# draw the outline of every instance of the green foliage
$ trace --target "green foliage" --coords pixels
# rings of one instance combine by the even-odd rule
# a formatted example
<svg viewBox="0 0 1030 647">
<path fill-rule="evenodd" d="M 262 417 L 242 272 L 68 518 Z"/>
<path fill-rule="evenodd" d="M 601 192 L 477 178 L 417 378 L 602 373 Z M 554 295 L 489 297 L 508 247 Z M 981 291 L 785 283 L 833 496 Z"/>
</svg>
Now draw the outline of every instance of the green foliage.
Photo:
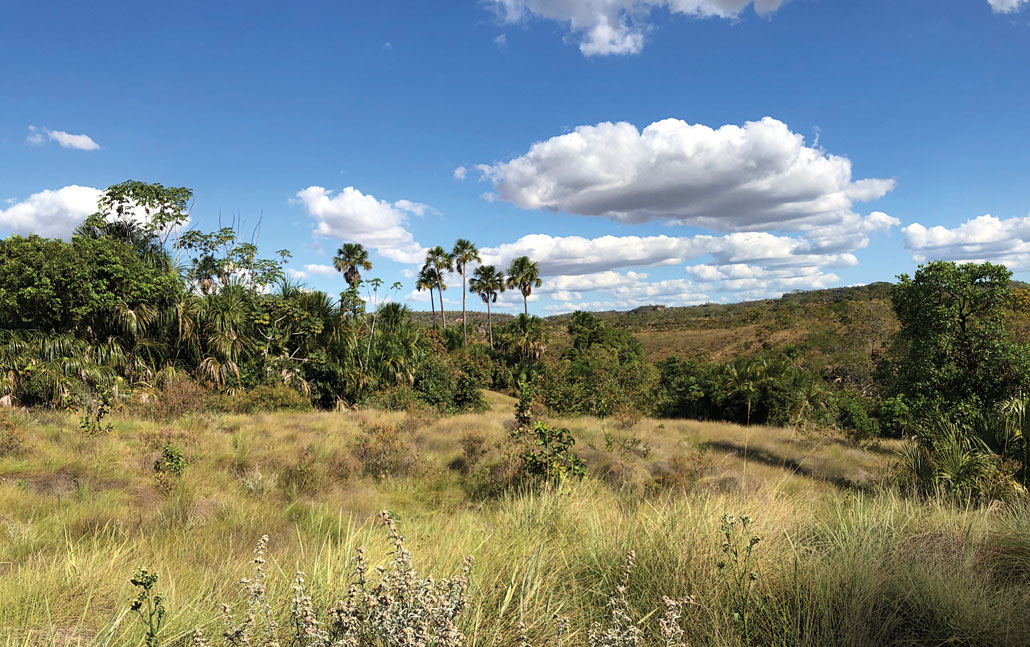
<svg viewBox="0 0 1030 647">
<path fill-rule="evenodd" d="M 136 614 L 143 627 L 144 632 L 143 643 L 147 647 L 159 647 L 159 636 L 166 614 L 163 595 L 155 592 L 154 588 L 159 578 L 157 573 L 150 572 L 143 568 L 139 568 L 130 580 L 130 584 L 139 589 L 136 597 L 131 603 L 129 609 Z"/>
<path fill-rule="evenodd" d="M 890 297 L 901 327 L 893 342 L 890 360 L 882 367 L 889 395 L 903 395 L 908 406 L 917 418 L 932 417 L 938 412 L 969 422 L 981 413 L 1030 386 L 1030 361 L 1025 348 L 1013 342 L 1006 329 L 1006 321 L 1013 297 L 1010 282 L 1011 272 L 1003 266 L 990 264 L 961 264 L 939 261 L 920 266 L 913 277 L 902 274 Z"/>
<path fill-rule="evenodd" d="M 570 431 L 564 428 L 554 428 L 539 420 L 527 431 L 523 432 L 516 430 L 517 437 L 529 443 L 521 456 L 525 472 L 531 476 L 553 484 L 559 484 L 572 477 L 581 478 L 586 474 L 586 462 L 572 451 L 576 441 Z"/>
<path fill-rule="evenodd" d="M 744 645 L 751 645 L 750 618 L 750 603 L 757 575 L 753 568 L 753 552 L 760 540 L 759 536 L 752 534 L 750 527 L 753 521 L 747 516 L 736 517 L 732 515 L 724 514 L 721 521 L 720 530 L 723 540 L 721 547 L 722 556 L 716 564 L 717 568 L 724 573 L 729 601 L 734 620 L 740 627 Z"/>
<path fill-rule="evenodd" d="M 841 391 L 836 394 L 835 403 L 837 410 L 836 420 L 839 427 L 847 432 L 852 439 L 862 441 L 880 436 L 880 425 L 873 413 L 876 404 L 870 399 L 848 391 Z"/>
<path fill-rule="evenodd" d="M 113 425 L 104 422 L 105 417 L 110 413 L 113 399 L 109 391 L 101 390 L 83 411 L 79 426 L 81 432 L 88 436 L 97 436 L 113 432 Z"/>
<path fill-rule="evenodd" d="M 421 400 L 433 406 L 443 409 L 447 408 L 454 399 L 455 385 L 455 380 L 449 365 L 443 358 L 436 356 L 430 356 L 420 363 L 414 377 L 414 388 Z"/>
<path fill-rule="evenodd" d="M 161 451 L 161 456 L 156 461 L 154 465 L 154 472 L 164 474 L 178 478 L 184 474 L 187 466 L 187 462 L 184 449 L 168 439 L 166 439 Z"/>
<path fill-rule="evenodd" d="M 540 287 L 542 283 L 538 264 L 525 255 L 513 259 L 508 269 L 506 283 L 507 287 L 511 289 L 518 289 L 524 297 L 524 314 L 528 315 L 528 298 L 532 293 L 533 288 Z"/>
<path fill-rule="evenodd" d="M 283 384 L 264 384 L 253 389 L 236 398 L 234 402 L 234 409 L 241 413 L 253 413 L 263 411 L 303 411 L 311 408 L 310 400 L 301 393 Z"/>
</svg>

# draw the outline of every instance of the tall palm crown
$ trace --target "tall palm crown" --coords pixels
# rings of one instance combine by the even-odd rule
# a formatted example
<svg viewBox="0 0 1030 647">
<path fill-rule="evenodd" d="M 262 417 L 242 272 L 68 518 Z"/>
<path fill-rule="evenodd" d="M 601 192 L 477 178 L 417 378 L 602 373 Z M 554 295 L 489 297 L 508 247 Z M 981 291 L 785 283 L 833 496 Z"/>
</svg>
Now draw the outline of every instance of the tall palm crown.
<svg viewBox="0 0 1030 647">
<path fill-rule="evenodd" d="M 446 318 L 445 320 L 443 297 L 442 292 L 447 287 L 444 282 L 444 271 L 453 271 L 454 267 L 454 259 L 442 246 L 437 246 L 428 251 L 426 258 L 426 266 L 431 267 L 434 272 L 434 276 L 436 280 L 435 286 L 439 295 L 442 327 L 446 329 Z"/>
<path fill-rule="evenodd" d="M 360 243 L 345 243 L 337 252 L 336 256 L 332 259 L 334 268 L 343 273 L 345 279 L 352 288 L 361 280 L 360 269 L 370 270 L 373 266 L 369 260 L 368 253 Z"/>
<path fill-rule="evenodd" d="M 416 279 L 415 286 L 416 290 L 420 292 L 426 290 L 430 291 L 430 300 L 432 312 L 434 322 L 436 318 L 435 307 L 435 301 L 433 295 L 433 291 L 436 287 L 437 283 L 436 271 L 427 262 L 421 269 Z"/>
<path fill-rule="evenodd" d="M 486 305 L 488 313 L 488 324 L 490 347 L 494 347 L 490 304 L 496 302 L 499 295 L 506 287 L 503 273 L 499 271 L 492 265 L 478 266 L 469 282 L 469 289 L 480 296 Z"/>
<path fill-rule="evenodd" d="M 543 284 L 539 276 L 539 265 L 526 256 L 521 256 L 513 260 L 508 270 L 508 277 L 506 283 L 509 288 L 518 288 L 521 292 L 524 298 L 524 312 L 528 315 L 528 296 L 530 296 L 534 287 L 539 287 Z"/>
<path fill-rule="evenodd" d="M 474 262 L 482 262 L 477 247 L 470 241 L 466 239 L 458 239 L 455 244 L 451 253 L 453 259 L 457 270 L 462 276 L 463 287 L 462 292 L 462 317 L 464 342 L 467 346 L 466 286 L 467 282 L 467 272 L 468 264 Z"/>
</svg>

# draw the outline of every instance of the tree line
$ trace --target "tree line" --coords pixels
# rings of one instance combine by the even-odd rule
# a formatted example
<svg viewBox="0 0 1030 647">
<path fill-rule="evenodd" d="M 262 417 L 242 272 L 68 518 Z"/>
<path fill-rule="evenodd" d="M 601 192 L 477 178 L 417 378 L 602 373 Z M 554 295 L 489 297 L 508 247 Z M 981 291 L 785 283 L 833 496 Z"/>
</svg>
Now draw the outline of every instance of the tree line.
<svg viewBox="0 0 1030 647">
<path fill-rule="evenodd" d="M 420 326 L 406 307 L 394 300 L 402 286 L 361 276 L 374 268 L 367 251 L 358 243 L 344 243 L 331 260 L 348 285 L 337 297 L 305 287 L 287 276 L 288 249 L 263 259 L 254 241 L 243 240 L 237 223 L 214 231 L 178 230 L 188 221 L 191 190 L 130 181 L 110 187 L 69 241 L 13 235 L 0 241 L 0 395 L 4 404 L 72 407 L 145 393 L 168 398 L 169 386 L 185 381 L 227 398 L 271 389 L 280 400 L 284 389 L 304 401 L 325 408 L 363 403 L 392 407 L 430 406 L 449 411 L 483 408 L 482 389 L 535 391 L 539 402 L 555 415 L 631 416 L 645 414 L 767 424 L 835 427 L 860 440 L 884 436 L 917 438 L 905 460 L 914 488 L 979 496 L 1028 481 L 1030 460 L 1030 351 L 1009 332 L 1009 318 L 1030 305 L 1013 290 L 1010 270 L 995 264 L 928 263 L 890 287 L 890 305 L 900 325 L 874 369 L 870 389 L 859 391 L 814 372 L 793 345 L 771 346 L 723 363 L 674 356 L 656 364 L 648 361 L 638 338 L 587 313 L 573 313 L 566 329 L 570 347 L 546 357 L 548 331 L 542 319 L 528 314 L 528 299 L 542 283 L 538 264 L 526 256 L 514 259 L 505 271 L 483 262 L 474 243 L 460 238 L 449 252 L 440 245 L 429 250 L 415 281 L 416 290 L 429 292 L 435 327 Z M 469 343 L 467 293 L 478 294 L 488 309 L 485 343 Z M 495 328 L 490 309 L 505 290 L 518 290 L 524 300 L 524 312 Z M 448 326 L 443 295 L 451 271 L 461 276 L 462 327 Z"/>
</svg>

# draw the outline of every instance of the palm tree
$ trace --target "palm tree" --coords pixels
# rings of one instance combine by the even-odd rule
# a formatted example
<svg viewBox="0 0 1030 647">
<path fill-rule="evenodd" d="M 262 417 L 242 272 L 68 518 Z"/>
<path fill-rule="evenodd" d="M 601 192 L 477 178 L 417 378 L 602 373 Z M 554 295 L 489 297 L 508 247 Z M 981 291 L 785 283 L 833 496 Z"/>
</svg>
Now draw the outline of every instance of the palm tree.
<svg viewBox="0 0 1030 647">
<path fill-rule="evenodd" d="M 488 319 L 489 341 L 492 350 L 494 346 L 490 304 L 497 301 L 499 294 L 506 289 L 503 272 L 498 271 L 493 265 L 477 266 L 469 283 L 469 289 L 480 296 L 486 305 L 488 312 Z"/>
<path fill-rule="evenodd" d="M 466 304 L 467 281 L 466 279 L 468 263 L 481 261 L 477 247 L 470 241 L 466 239 L 458 239 L 455 244 L 451 253 L 453 259 L 456 266 L 457 271 L 461 273 L 463 285 L 462 294 L 462 316 L 464 344 L 467 346 L 467 327 Z"/>
<path fill-rule="evenodd" d="M 538 317 L 522 314 L 507 323 L 502 332 L 502 343 L 507 347 L 508 351 L 517 355 L 522 362 L 529 362 L 533 360 L 538 360 L 546 348 L 542 324 L 542 320 Z"/>
<path fill-rule="evenodd" d="M 540 287 L 542 282 L 539 276 L 539 266 L 527 256 L 522 256 L 513 260 L 508 270 L 507 286 L 510 288 L 518 288 L 521 292 L 524 298 L 524 313 L 528 315 L 528 296 L 530 296 L 534 287 Z"/>
<path fill-rule="evenodd" d="M 435 285 L 439 294 L 441 309 L 441 316 L 442 328 L 446 330 L 446 322 L 443 298 L 443 290 L 447 287 L 444 282 L 443 271 L 453 271 L 454 267 L 453 257 L 445 250 L 441 246 L 437 246 L 427 252 L 426 265 L 433 268 L 436 281 Z"/>
<path fill-rule="evenodd" d="M 416 279 L 415 287 L 418 292 L 426 290 L 430 291 L 430 300 L 432 312 L 432 317 L 435 325 L 436 320 L 435 307 L 435 302 L 432 291 L 436 286 L 436 279 L 434 270 L 430 265 L 426 264 L 421 269 Z"/>
<path fill-rule="evenodd" d="M 750 426 L 750 418 L 753 401 L 757 397 L 761 381 L 764 376 L 765 364 L 762 360 L 739 359 L 727 367 L 725 376 L 727 391 L 732 396 L 742 397 L 746 404 L 746 421 L 743 454 L 743 466 L 742 483 L 746 483 L 747 456 Z"/>
<path fill-rule="evenodd" d="M 368 253 L 360 243 L 345 243 L 337 252 L 336 256 L 332 259 L 334 268 L 343 273 L 345 279 L 352 288 L 361 280 L 360 269 L 371 270 L 373 266 L 368 257 Z"/>
</svg>

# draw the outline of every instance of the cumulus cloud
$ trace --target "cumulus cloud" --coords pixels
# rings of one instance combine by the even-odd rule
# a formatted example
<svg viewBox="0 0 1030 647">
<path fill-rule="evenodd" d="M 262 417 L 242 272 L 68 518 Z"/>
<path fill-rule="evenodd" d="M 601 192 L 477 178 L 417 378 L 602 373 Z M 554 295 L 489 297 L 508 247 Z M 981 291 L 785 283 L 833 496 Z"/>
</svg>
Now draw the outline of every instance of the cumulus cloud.
<svg viewBox="0 0 1030 647">
<path fill-rule="evenodd" d="M 1026 4 L 1030 4 L 1030 0 L 988 0 L 993 12 L 996 13 L 1012 13 L 1018 11 Z"/>
<path fill-rule="evenodd" d="M 988 214 L 967 221 L 956 227 L 950 228 L 943 226 L 926 227 L 917 222 L 902 229 L 905 246 L 918 264 L 932 260 L 947 260 L 961 262 L 991 262 L 1003 264 L 1014 270 L 1030 270 L 1030 216 L 1001 219 Z"/>
<path fill-rule="evenodd" d="M 307 274 L 323 276 L 332 276 L 337 274 L 338 272 L 333 266 L 321 264 L 305 264 L 305 273 Z"/>
<path fill-rule="evenodd" d="M 604 236 L 596 238 L 573 236 L 562 237 L 543 234 L 526 235 L 515 242 L 481 249 L 483 262 L 505 268 L 515 257 L 526 255 L 534 259 L 545 276 L 591 274 L 624 268 L 673 265 L 710 256 L 715 265 L 752 264 L 765 267 L 852 266 L 857 264 L 857 258 L 851 252 L 867 245 L 872 232 L 887 230 L 899 222 L 895 218 L 877 212 L 865 218 L 859 218 L 839 227 L 838 231 L 813 230 L 814 238 L 777 235 L 766 232 L 736 232 L 724 235 L 668 236 Z"/>
<path fill-rule="evenodd" d="M 70 185 L 56 190 L 45 190 L 31 195 L 24 201 L 10 200 L 11 206 L 0 210 L 0 231 L 24 235 L 35 234 L 46 237 L 68 238 L 77 227 L 90 215 L 98 211 L 98 202 L 104 191 L 96 188 L 76 185 Z M 149 222 L 149 216 L 144 209 L 135 206 L 122 217 L 141 223 Z M 184 221 L 177 228 L 160 230 L 161 234 L 174 234 L 187 227 L 190 219 L 187 215 Z M 109 219 L 116 219 L 115 214 L 108 214 Z"/>
<path fill-rule="evenodd" d="M 849 216 L 854 203 L 879 199 L 896 185 L 892 179 L 853 179 L 850 159 L 807 146 L 802 135 L 792 132 L 783 122 L 769 117 L 740 126 L 726 125 L 716 129 L 671 118 L 653 123 L 641 130 L 626 122 L 581 126 L 569 133 L 534 144 L 526 154 L 506 162 L 478 166 L 483 178 L 493 183 L 497 197 L 523 208 L 601 217 L 627 223 L 657 221 L 703 227 L 719 231 L 781 230 L 797 231 L 836 223 Z"/>
<path fill-rule="evenodd" d="M 431 208 L 424 204 L 403 200 L 392 203 L 380 200 L 353 187 L 348 187 L 336 194 L 320 186 L 311 186 L 297 193 L 297 197 L 303 204 L 309 216 L 317 221 L 315 236 L 359 243 L 373 249 L 386 258 L 403 263 L 416 263 L 422 261 L 426 251 L 406 228 L 408 214 L 421 215 Z"/>
<path fill-rule="evenodd" d="M 686 271 L 698 281 L 703 288 L 735 292 L 747 292 L 753 295 L 771 296 L 794 290 L 828 288 L 840 281 L 840 277 L 831 272 L 827 273 L 817 266 L 778 269 L 742 264 L 734 264 L 717 266 L 700 264 L 687 267 Z"/>
<path fill-rule="evenodd" d="M 454 169 L 453 174 L 454 179 L 461 181 L 466 179 L 468 173 L 468 169 L 464 166 L 459 166 Z"/>
<path fill-rule="evenodd" d="M 55 190 L 46 190 L 33 194 L 25 200 L 14 204 L 6 209 L 0 209 L 0 230 L 25 235 L 33 233 L 47 237 L 67 237 L 89 215 L 97 211 L 98 200 L 102 193 L 99 189 L 75 185 L 71 185 Z"/>
<path fill-rule="evenodd" d="M 64 131 L 54 130 L 33 126 L 29 126 L 29 133 L 26 139 L 26 143 L 33 145 L 41 145 L 49 141 L 58 143 L 61 147 L 87 151 L 98 150 L 100 147 L 92 138 L 84 134 L 71 134 Z"/>
<path fill-rule="evenodd" d="M 578 41 L 581 52 L 586 56 L 601 55 L 635 54 L 642 50 L 646 33 L 652 28 L 648 21 L 652 12 L 657 9 L 694 18 L 736 18 L 751 5 L 758 14 L 768 14 L 775 11 L 783 4 L 782 0 L 488 0 L 495 7 L 502 19 L 508 22 L 519 22 L 531 16 L 563 23 Z"/>
<path fill-rule="evenodd" d="M 484 263 L 496 265 L 503 269 L 516 257 L 525 255 L 531 257 L 539 264 L 544 275 L 568 274 L 583 274 L 627 267 L 675 264 L 696 253 L 697 246 L 692 238 L 663 236 L 605 236 L 594 238 L 575 236 L 560 237 L 543 234 L 529 234 L 514 242 L 480 249 Z"/>
<path fill-rule="evenodd" d="M 308 275 L 306 272 L 292 268 L 287 268 L 285 271 L 287 275 L 293 278 L 298 279 L 304 279 L 308 277 Z"/>
</svg>

